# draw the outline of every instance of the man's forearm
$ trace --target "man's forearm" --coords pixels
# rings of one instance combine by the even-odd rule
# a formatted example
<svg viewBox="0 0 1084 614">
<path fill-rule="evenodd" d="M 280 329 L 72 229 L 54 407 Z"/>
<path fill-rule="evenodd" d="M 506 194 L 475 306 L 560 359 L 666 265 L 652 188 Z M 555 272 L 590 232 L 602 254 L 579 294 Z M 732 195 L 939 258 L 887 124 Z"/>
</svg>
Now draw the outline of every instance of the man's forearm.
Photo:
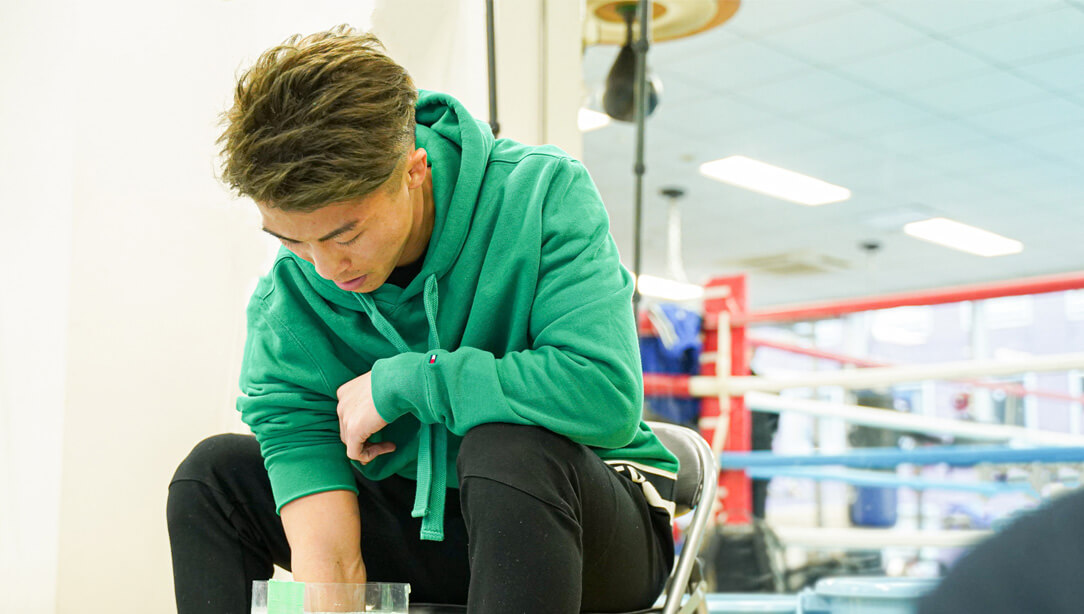
<svg viewBox="0 0 1084 614">
<path fill-rule="evenodd" d="M 348 491 L 336 490 L 311 495 L 297 499 L 282 507 L 281 516 L 286 535 L 291 549 L 292 573 L 295 581 L 364 583 L 367 579 L 360 546 L 360 518 L 355 494 Z"/>
</svg>

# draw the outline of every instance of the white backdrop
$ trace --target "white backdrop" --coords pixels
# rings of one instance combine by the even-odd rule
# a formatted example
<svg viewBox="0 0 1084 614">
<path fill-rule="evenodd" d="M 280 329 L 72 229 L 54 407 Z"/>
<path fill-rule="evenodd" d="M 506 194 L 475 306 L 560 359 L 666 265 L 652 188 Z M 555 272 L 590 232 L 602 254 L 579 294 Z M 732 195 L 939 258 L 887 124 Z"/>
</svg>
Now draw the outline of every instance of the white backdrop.
<svg viewBox="0 0 1084 614">
<path fill-rule="evenodd" d="M 375 6 L 373 1 L 199 0 L 30 3 L 0 0 L 0 231 L 7 260 L 0 268 L 0 594 L 6 595 L 2 610 L 23 613 L 174 612 L 164 510 L 167 481 L 179 461 L 199 438 L 241 426 L 233 410 L 247 297 L 275 247 L 261 234 L 254 206 L 231 197 L 214 177 L 218 114 L 228 106 L 236 70 L 291 33 L 321 30 L 343 22 L 374 29 L 422 87 L 447 91 L 461 98 L 478 117 L 487 118 L 483 2 L 398 1 Z M 498 2 L 499 43 L 503 134 L 529 142 L 554 142 L 578 154 L 580 145 L 573 123 L 580 96 L 577 1 Z M 542 57 L 561 58 L 561 74 L 542 76 Z M 542 28 L 561 19 L 562 28 Z"/>
</svg>

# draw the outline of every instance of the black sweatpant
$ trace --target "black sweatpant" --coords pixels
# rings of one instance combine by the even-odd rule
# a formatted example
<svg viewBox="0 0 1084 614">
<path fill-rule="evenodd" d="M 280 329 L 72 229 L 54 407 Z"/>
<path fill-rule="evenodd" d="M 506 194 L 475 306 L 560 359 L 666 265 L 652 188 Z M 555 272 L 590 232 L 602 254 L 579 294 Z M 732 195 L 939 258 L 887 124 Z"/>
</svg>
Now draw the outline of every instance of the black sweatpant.
<svg viewBox="0 0 1084 614">
<path fill-rule="evenodd" d="M 419 540 L 420 519 L 411 518 L 415 482 L 397 477 L 371 482 L 355 472 L 362 529 L 361 547 L 370 581 L 410 582 L 412 603 L 468 604 L 469 613 L 521 613 L 624 612 L 648 607 L 660 593 L 673 562 L 672 535 L 666 513 L 648 506 L 638 485 L 612 470 L 587 448 L 539 427 L 489 423 L 471 430 L 463 440 L 458 460 L 459 489 L 448 489 L 443 543 Z M 200 442 L 180 466 L 170 484 L 167 510 L 178 614 L 249 614 L 251 582 L 271 577 L 273 564 L 290 569 L 290 553 L 257 443 L 252 436 L 220 435 Z"/>
</svg>

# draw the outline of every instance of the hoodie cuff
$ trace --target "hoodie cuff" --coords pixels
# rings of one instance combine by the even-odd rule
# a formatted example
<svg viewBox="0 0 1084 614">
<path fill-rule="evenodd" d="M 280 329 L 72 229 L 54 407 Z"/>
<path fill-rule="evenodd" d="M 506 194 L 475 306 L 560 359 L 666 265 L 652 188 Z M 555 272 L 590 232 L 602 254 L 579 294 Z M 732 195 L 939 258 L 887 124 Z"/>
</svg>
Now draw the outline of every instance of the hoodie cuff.
<svg viewBox="0 0 1084 614">
<path fill-rule="evenodd" d="M 376 410 L 381 417 L 389 423 L 408 413 L 415 414 L 423 424 L 436 422 L 431 418 L 424 370 L 429 354 L 409 352 L 376 361 L 372 369 L 372 394 Z"/>
<path fill-rule="evenodd" d="M 276 505 L 276 511 L 280 513 L 283 506 L 299 498 L 317 493 L 335 490 L 358 492 L 352 467 L 345 453 L 345 447 L 340 441 L 333 444 L 327 444 L 293 447 L 275 454 L 267 460 L 266 465 Z"/>
</svg>

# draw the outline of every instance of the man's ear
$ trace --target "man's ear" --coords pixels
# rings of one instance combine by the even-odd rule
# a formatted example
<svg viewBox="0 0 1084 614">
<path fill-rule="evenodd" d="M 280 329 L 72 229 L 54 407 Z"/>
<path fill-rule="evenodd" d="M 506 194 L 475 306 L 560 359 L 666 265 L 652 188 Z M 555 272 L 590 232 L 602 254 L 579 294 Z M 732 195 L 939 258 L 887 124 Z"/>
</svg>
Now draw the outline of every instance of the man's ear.
<svg viewBox="0 0 1084 614">
<path fill-rule="evenodd" d="M 422 186 L 427 176 L 427 153 L 425 149 L 421 148 L 417 148 L 407 155 L 406 177 L 409 189 L 416 189 Z"/>
</svg>

